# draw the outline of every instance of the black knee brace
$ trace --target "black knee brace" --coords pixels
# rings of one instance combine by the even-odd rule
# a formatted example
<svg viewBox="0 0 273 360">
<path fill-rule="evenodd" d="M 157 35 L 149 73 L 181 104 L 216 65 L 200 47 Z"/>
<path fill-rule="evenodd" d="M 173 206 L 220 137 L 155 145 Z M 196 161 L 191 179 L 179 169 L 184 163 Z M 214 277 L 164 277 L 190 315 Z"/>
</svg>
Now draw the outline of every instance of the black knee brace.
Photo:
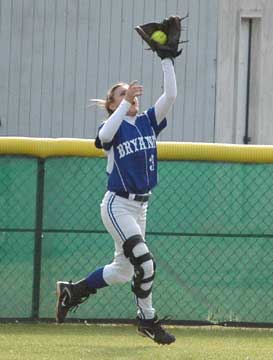
<svg viewBox="0 0 273 360">
<path fill-rule="evenodd" d="M 133 250 L 136 245 L 140 243 L 145 243 L 141 235 L 134 235 L 125 241 L 123 245 L 124 255 L 129 259 L 131 263 L 134 267 L 134 271 L 135 273 L 133 278 L 132 289 L 136 296 L 140 298 L 146 298 L 150 294 L 152 290 L 152 286 L 147 290 L 143 290 L 141 287 L 142 284 L 151 282 L 154 278 L 155 274 L 155 263 L 154 259 L 152 255 L 149 251 L 146 253 L 138 257 L 134 257 Z M 145 275 L 145 272 L 142 266 L 142 264 L 150 260 L 154 261 L 153 262 L 153 268 L 154 270 L 152 276 L 144 279 Z"/>
</svg>

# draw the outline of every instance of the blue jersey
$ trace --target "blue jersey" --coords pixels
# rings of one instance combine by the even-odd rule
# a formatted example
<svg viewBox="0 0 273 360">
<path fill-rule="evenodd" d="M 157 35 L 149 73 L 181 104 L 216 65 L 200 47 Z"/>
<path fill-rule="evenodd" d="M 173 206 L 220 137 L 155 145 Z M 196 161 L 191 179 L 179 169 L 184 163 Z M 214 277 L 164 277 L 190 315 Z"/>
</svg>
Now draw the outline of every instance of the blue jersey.
<svg viewBox="0 0 273 360">
<path fill-rule="evenodd" d="M 102 144 L 97 136 L 95 143 L 97 147 L 105 149 L 108 153 L 108 165 L 107 169 L 108 179 L 108 190 L 115 192 L 126 192 L 136 194 L 141 194 L 148 193 L 157 183 L 157 157 L 156 138 L 161 131 L 166 127 L 167 123 L 166 118 L 159 124 L 157 124 L 154 106 L 146 112 L 137 116 L 134 124 L 124 121 L 121 124 L 111 143 Z"/>
</svg>

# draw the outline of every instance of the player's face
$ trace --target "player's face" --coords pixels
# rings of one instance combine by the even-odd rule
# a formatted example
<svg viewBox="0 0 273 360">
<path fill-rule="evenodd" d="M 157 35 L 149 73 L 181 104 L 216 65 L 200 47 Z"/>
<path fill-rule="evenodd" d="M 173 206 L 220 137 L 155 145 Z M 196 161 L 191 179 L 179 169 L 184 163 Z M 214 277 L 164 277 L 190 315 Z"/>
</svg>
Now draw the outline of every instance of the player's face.
<svg viewBox="0 0 273 360">
<path fill-rule="evenodd" d="M 114 94 L 113 96 L 114 100 L 111 105 L 111 109 L 114 111 L 119 105 L 124 98 L 129 85 L 126 84 L 126 85 L 119 86 L 116 90 L 115 88 Z M 135 116 L 138 113 L 139 109 L 139 103 L 137 97 L 135 97 L 133 102 L 128 112 L 127 111 L 127 115 L 131 116 Z"/>
</svg>

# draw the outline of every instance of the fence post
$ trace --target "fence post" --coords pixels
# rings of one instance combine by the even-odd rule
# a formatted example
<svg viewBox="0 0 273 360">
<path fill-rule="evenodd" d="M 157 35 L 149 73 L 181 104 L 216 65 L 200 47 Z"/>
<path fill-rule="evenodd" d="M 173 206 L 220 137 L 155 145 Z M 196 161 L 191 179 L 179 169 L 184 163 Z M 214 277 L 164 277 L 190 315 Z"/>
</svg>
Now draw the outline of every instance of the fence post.
<svg viewBox="0 0 273 360">
<path fill-rule="evenodd" d="M 37 180 L 36 206 L 36 212 L 35 235 L 34 253 L 33 262 L 33 282 L 32 305 L 32 319 L 38 320 L 39 316 L 40 291 L 41 269 L 42 247 L 42 239 L 43 217 L 43 211 L 44 189 L 44 176 L 45 168 L 44 170 L 45 160 L 43 159 L 38 159 Z"/>
</svg>

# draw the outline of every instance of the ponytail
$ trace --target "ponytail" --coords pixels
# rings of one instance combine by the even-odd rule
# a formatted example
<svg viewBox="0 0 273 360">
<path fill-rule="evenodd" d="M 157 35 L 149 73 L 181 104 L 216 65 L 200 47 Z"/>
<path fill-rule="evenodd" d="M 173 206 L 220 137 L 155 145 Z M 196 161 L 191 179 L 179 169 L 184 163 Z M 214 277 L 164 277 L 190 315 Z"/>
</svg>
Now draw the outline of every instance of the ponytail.
<svg viewBox="0 0 273 360">
<path fill-rule="evenodd" d="M 120 82 L 114 85 L 108 90 L 106 99 L 105 100 L 101 99 L 90 99 L 88 100 L 90 104 L 89 103 L 88 107 L 95 106 L 95 105 L 101 108 L 106 110 L 109 116 L 114 112 L 110 107 L 111 104 L 114 100 L 114 93 L 117 88 L 124 85 L 128 85 L 127 84 L 123 82 Z"/>
</svg>

